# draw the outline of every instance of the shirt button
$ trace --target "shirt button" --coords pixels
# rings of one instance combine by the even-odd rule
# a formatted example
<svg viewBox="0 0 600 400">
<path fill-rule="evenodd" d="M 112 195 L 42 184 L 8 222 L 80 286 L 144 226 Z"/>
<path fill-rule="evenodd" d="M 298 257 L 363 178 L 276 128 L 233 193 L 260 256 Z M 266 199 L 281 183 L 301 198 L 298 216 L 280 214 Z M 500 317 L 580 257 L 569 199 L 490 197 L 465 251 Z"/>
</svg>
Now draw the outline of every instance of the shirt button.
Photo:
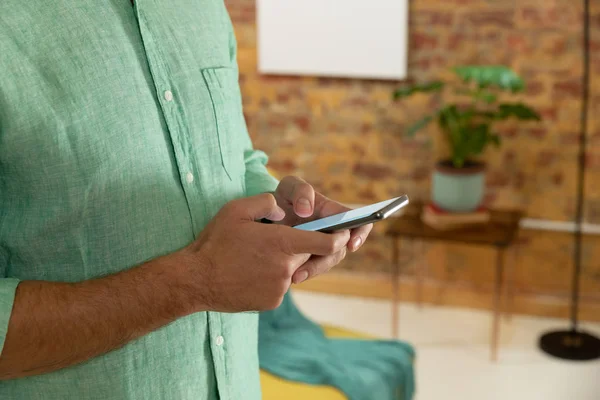
<svg viewBox="0 0 600 400">
<path fill-rule="evenodd" d="M 173 100 L 173 94 L 170 90 L 166 90 L 164 93 L 164 96 L 165 100 L 169 102 Z"/>
<path fill-rule="evenodd" d="M 192 173 L 190 172 L 189 171 L 186 175 L 186 180 L 188 183 L 192 183 L 194 181 L 194 177 Z"/>
<path fill-rule="evenodd" d="M 224 337 L 222 336 L 218 336 L 216 339 L 216 345 L 218 346 L 222 346 L 224 342 Z"/>
</svg>

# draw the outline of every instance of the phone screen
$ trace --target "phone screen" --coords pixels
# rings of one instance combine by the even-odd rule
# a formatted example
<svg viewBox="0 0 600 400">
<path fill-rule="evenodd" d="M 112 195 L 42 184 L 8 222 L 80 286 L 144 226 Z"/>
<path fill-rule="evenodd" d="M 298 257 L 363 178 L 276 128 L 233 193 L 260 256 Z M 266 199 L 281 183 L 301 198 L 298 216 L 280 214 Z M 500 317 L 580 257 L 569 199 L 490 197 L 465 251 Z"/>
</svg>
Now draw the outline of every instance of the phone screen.
<svg viewBox="0 0 600 400">
<path fill-rule="evenodd" d="M 398 199 L 397 197 L 389 200 L 383 201 L 378 203 L 337 214 L 320 219 L 295 226 L 298 229 L 310 231 L 316 231 L 341 224 L 367 217 Z"/>
</svg>

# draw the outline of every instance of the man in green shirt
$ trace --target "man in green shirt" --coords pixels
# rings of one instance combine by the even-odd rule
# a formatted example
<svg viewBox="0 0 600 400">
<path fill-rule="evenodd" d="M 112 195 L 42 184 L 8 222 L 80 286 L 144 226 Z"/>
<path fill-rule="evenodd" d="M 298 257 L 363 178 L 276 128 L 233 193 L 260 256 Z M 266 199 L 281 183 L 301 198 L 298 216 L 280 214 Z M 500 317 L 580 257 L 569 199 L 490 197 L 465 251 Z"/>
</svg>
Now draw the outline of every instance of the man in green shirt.
<svg viewBox="0 0 600 400">
<path fill-rule="evenodd" d="M 319 194 L 299 178 L 290 177 L 277 182 L 266 172 L 266 155 L 253 148 L 245 126 L 240 95 L 233 29 L 222 0 L 137 0 L 133 7 L 130 0 L 1 0 L 0 5 L 0 399 L 97 400 L 112 399 L 251 400 L 260 398 L 257 352 L 257 313 L 251 312 L 276 308 L 290 285 L 326 271 L 365 241 L 371 227 L 330 235 L 289 228 L 298 221 L 343 211 L 343 207 Z M 281 222 L 274 224 L 257 223 L 262 217 Z"/>
</svg>

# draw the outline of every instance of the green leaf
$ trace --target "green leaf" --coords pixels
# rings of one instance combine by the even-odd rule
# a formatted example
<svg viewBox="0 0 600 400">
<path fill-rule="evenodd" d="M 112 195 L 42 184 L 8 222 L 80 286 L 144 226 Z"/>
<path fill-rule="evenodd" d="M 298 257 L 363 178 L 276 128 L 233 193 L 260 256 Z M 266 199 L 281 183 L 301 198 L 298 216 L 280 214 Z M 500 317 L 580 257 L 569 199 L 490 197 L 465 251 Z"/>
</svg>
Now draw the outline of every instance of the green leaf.
<svg viewBox="0 0 600 400">
<path fill-rule="evenodd" d="M 476 110 L 475 112 L 474 110 L 473 116 L 483 118 L 490 120 L 492 120 L 496 118 L 497 114 L 496 112 L 490 111 L 484 111 Z"/>
<path fill-rule="evenodd" d="M 454 167 L 457 168 L 462 168 L 465 162 L 465 160 L 463 157 L 455 155 L 453 155 L 452 158 L 452 162 Z"/>
<path fill-rule="evenodd" d="M 448 137 L 453 153 L 460 151 L 460 144 L 462 135 L 461 130 L 460 121 L 460 117 L 459 112 L 457 106 L 452 104 L 447 106 L 443 108 L 439 111 L 439 117 L 438 121 L 440 128 L 448 134 Z"/>
<path fill-rule="evenodd" d="M 489 125 L 481 124 L 471 128 L 467 135 L 467 138 L 465 142 L 467 155 L 477 155 L 483 152 L 484 149 L 490 138 L 489 131 Z"/>
<path fill-rule="evenodd" d="M 483 90 L 471 90 L 459 88 L 459 89 L 454 90 L 454 93 L 460 95 L 466 95 L 471 97 L 475 100 L 482 100 L 488 104 L 494 103 L 497 99 L 497 96 L 493 93 Z"/>
<path fill-rule="evenodd" d="M 393 98 L 396 99 L 407 97 L 417 93 L 436 92 L 441 90 L 445 86 L 444 82 L 438 81 L 434 81 L 432 82 L 405 86 L 396 90 L 393 95 Z"/>
<path fill-rule="evenodd" d="M 490 137 L 491 142 L 497 147 L 500 147 L 501 145 L 501 137 L 497 134 L 491 134 Z"/>
<path fill-rule="evenodd" d="M 524 82 L 517 74 L 510 69 L 504 66 L 462 66 L 454 68 L 455 73 L 466 83 L 471 82 L 475 82 L 479 88 L 486 88 L 491 86 L 495 86 L 499 88 L 513 92 L 518 92 L 524 90 Z"/>
<path fill-rule="evenodd" d="M 493 103 L 497 100 L 497 96 L 495 94 L 488 92 L 481 92 L 478 96 L 478 97 L 488 104 L 492 104 Z"/>
<path fill-rule="evenodd" d="M 412 137 L 413 136 L 420 130 L 426 126 L 434 119 L 436 115 L 429 115 L 416 122 L 416 123 L 409 127 L 407 131 L 407 135 Z"/>
<path fill-rule="evenodd" d="M 498 110 L 495 115 L 495 119 L 503 120 L 514 117 L 520 120 L 534 120 L 539 121 L 541 119 L 538 113 L 534 110 L 528 106 L 522 103 L 506 103 L 500 105 Z"/>
</svg>

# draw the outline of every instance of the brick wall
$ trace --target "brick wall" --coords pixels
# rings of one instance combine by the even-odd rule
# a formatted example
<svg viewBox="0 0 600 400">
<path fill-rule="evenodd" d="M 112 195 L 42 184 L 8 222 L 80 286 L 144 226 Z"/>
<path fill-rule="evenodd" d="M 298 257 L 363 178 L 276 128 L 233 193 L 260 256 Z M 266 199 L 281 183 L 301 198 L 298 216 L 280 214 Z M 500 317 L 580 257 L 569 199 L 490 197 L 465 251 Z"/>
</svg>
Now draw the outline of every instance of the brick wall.
<svg viewBox="0 0 600 400">
<path fill-rule="evenodd" d="M 523 207 L 529 217 L 565 221 L 573 219 L 575 206 L 577 138 L 581 102 L 582 2 L 568 0 L 411 0 L 410 21 L 409 79 L 418 81 L 448 76 L 447 67 L 463 64 L 503 64 L 513 68 L 526 79 L 529 88 L 520 98 L 539 109 L 545 120 L 541 123 L 506 123 L 499 128 L 504 142 L 501 149 L 488 151 L 488 202 L 497 207 Z M 345 202 L 366 203 L 406 192 L 414 199 L 426 199 L 429 194 L 429 177 L 432 165 L 444 152 L 435 130 L 411 139 L 402 135 L 406 127 L 431 105 L 428 97 L 420 96 L 401 103 L 392 102 L 391 93 L 398 83 L 347 79 L 260 76 L 257 71 L 255 0 L 226 0 L 237 34 L 242 88 L 247 122 L 255 145 L 270 154 L 272 169 L 279 175 L 295 174 L 303 177 L 329 196 Z M 566 234 L 525 231 L 522 238 L 523 248 L 515 278 L 519 289 L 545 293 L 564 294 L 568 288 L 571 265 L 572 237 Z M 600 2 L 592 0 L 592 89 L 587 182 L 586 221 L 600 224 Z M 491 254 L 483 250 L 460 246 L 430 245 L 424 251 L 430 262 L 429 275 L 435 279 L 466 281 L 485 288 L 492 279 Z M 387 270 L 389 266 L 389 243 L 379 228 L 360 254 L 350 256 L 341 270 Z M 583 285 L 584 292 L 594 297 L 600 290 L 600 238 L 588 237 L 585 242 Z M 408 245 L 404 255 L 405 273 L 414 270 L 414 253 Z"/>
</svg>

